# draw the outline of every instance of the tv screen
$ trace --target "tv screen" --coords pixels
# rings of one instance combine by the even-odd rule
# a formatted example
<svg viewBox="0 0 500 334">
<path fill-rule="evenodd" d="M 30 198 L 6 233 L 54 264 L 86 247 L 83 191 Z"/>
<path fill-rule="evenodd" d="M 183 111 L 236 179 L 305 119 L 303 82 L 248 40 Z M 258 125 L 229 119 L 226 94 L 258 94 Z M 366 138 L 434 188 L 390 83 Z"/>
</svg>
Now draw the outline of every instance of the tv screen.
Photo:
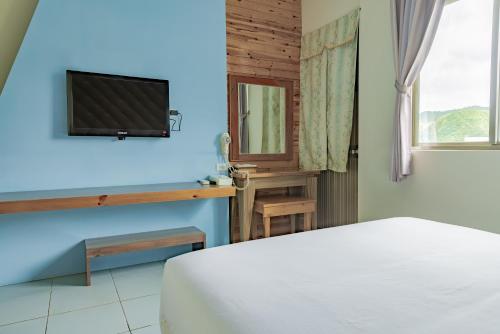
<svg viewBox="0 0 500 334">
<path fill-rule="evenodd" d="M 68 133 L 72 136 L 115 136 L 120 138 L 131 137 L 170 137 L 169 114 L 169 81 L 161 80 L 73 71 L 67 70 L 68 117 Z"/>
</svg>

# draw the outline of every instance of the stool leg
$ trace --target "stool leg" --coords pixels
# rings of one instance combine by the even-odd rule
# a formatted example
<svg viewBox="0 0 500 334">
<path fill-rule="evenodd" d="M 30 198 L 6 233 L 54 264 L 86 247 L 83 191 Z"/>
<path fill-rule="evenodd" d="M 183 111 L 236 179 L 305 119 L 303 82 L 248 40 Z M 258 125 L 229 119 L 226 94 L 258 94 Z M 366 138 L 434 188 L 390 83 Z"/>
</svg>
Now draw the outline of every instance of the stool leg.
<svg viewBox="0 0 500 334">
<path fill-rule="evenodd" d="M 259 221 L 258 219 L 258 215 L 255 211 L 252 216 L 251 229 L 252 239 L 254 239 L 254 240 L 258 238 L 258 225 Z"/>
<path fill-rule="evenodd" d="M 312 220 L 312 213 L 308 212 L 310 213 L 304 213 L 304 231 L 309 231 L 311 230 Z"/>
<path fill-rule="evenodd" d="M 265 238 L 269 238 L 271 235 L 271 217 L 263 217 L 264 232 L 264 236 Z"/>
<path fill-rule="evenodd" d="M 297 215 L 293 214 L 291 215 L 290 216 L 291 228 L 291 232 L 292 234 L 295 233 L 296 227 L 296 216 Z"/>
</svg>

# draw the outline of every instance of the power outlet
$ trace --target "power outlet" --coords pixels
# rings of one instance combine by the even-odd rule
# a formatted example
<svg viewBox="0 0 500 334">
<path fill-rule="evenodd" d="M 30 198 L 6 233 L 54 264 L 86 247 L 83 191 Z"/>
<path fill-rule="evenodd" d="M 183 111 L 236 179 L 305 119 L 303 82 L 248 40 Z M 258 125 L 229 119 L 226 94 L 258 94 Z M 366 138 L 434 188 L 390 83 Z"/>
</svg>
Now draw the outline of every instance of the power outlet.
<svg viewBox="0 0 500 334">
<path fill-rule="evenodd" d="M 217 163 L 216 168 L 217 172 L 226 172 L 228 168 L 227 164 L 225 163 Z"/>
</svg>

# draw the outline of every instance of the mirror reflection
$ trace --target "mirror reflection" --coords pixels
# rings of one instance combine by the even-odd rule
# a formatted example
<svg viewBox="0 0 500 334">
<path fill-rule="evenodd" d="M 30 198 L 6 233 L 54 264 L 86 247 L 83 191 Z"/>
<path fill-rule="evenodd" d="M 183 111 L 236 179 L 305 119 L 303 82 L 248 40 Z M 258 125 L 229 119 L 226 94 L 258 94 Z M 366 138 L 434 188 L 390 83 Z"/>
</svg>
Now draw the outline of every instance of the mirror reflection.
<svg viewBox="0 0 500 334">
<path fill-rule="evenodd" d="M 255 84 L 239 83 L 238 88 L 240 154 L 280 154 L 285 153 L 286 147 L 286 128 L 285 123 L 286 105 L 286 89 L 282 87 L 259 85 Z"/>
</svg>

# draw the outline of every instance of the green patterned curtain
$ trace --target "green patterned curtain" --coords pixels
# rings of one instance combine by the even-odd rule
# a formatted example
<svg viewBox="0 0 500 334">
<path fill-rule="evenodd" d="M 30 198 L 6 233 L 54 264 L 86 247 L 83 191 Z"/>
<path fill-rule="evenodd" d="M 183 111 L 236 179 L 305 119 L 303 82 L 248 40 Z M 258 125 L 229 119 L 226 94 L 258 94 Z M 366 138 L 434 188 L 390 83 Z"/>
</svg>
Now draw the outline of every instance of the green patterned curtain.
<svg viewBox="0 0 500 334">
<path fill-rule="evenodd" d="M 330 170 L 338 172 L 346 172 L 352 126 L 356 73 L 357 47 L 359 19 L 360 10 L 356 9 L 347 15 L 317 30 L 302 36 L 301 57 L 301 105 L 300 142 L 299 156 L 301 168 L 307 170 Z"/>
</svg>

